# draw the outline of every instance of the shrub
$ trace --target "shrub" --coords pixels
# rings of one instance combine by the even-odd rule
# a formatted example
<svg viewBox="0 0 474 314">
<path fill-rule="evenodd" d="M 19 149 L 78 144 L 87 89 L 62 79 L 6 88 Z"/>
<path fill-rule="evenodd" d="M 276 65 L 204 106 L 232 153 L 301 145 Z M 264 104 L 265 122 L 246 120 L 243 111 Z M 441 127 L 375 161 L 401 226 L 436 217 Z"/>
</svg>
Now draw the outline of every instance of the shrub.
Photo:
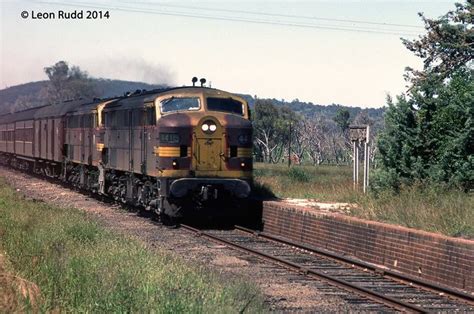
<svg viewBox="0 0 474 314">
<path fill-rule="evenodd" d="M 300 182 L 309 182 L 311 179 L 310 175 L 302 169 L 298 167 L 292 167 L 288 170 L 288 174 L 287 174 L 291 181 Z"/>
</svg>

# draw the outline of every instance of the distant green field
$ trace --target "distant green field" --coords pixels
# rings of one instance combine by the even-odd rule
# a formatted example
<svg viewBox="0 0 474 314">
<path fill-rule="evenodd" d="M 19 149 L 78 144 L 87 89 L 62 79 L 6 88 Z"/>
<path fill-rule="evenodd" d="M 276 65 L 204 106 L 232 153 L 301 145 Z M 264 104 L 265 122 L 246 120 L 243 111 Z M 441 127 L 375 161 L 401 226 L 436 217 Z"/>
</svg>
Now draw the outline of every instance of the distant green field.
<svg viewBox="0 0 474 314">
<path fill-rule="evenodd" d="M 177 313 L 219 313 L 264 312 L 262 296 L 256 286 L 238 279 L 225 278 L 209 269 L 181 259 L 164 252 L 150 251 L 137 241 L 127 237 L 113 234 L 98 225 L 79 210 L 61 208 L 41 203 L 25 200 L 5 184 L 4 180 L 0 178 L 0 248 L 6 257 L 7 270 L 15 276 L 2 276 L 2 270 L 5 266 L 0 263 L 0 295 L 0 313 L 9 312 L 76 312 L 123 313 L 138 312 Z M 6 285 L 13 286 L 19 282 L 23 283 L 18 289 L 29 295 L 25 300 L 14 293 Z M 4 300 L 10 300 L 9 305 L 2 304 Z M 12 296 L 19 299 L 15 302 Z M 7 277 L 15 279 L 7 281 Z M 5 294 L 10 290 L 10 296 Z"/>
<path fill-rule="evenodd" d="M 352 182 L 352 169 L 348 166 L 330 166 L 294 165 L 290 168 L 285 164 L 271 164 L 255 163 L 255 181 L 258 189 L 265 192 L 271 191 L 276 196 L 282 198 L 309 198 L 324 202 L 342 202 L 357 203 L 357 207 L 351 210 L 351 215 L 372 220 L 387 222 L 429 231 L 442 233 L 447 235 L 474 238 L 474 195 L 465 193 L 455 190 L 446 190 L 442 188 L 417 186 L 403 188 L 399 194 L 387 192 L 376 195 L 363 195 L 361 191 L 354 192 Z"/>
</svg>

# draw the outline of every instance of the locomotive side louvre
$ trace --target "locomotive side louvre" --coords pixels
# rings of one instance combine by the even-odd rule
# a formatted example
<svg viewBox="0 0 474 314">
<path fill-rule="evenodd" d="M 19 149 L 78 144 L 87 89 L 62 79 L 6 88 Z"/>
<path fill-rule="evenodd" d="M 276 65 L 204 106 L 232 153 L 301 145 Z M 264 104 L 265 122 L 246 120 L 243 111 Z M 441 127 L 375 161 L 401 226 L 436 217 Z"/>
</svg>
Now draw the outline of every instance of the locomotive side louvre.
<svg viewBox="0 0 474 314">
<path fill-rule="evenodd" d="M 150 147 L 153 147 L 153 137 L 152 135 L 155 131 L 154 110 L 153 104 L 146 100 L 151 96 L 139 96 L 122 99 L 113 104 L 109 105 L 104 108 L 105 127 L 104 142 L 104 147 L 107 151 L 107 168 L 112 168 L 117 170 L 146 175 L 155 175 L 155 165 Z"/>
<path fill-rule="evenodd" d="M 93 153 L 96 148 L 94 141 L 94 124 L 96 120 L 92 113 L 87 114 L 74 114 L 68 115 L 66 119 L 65 138 L 64 145 L 65 143 L 65 151 L 64 153 L 70 161 L 82 164 L 92 165 Z"/>
</svg>

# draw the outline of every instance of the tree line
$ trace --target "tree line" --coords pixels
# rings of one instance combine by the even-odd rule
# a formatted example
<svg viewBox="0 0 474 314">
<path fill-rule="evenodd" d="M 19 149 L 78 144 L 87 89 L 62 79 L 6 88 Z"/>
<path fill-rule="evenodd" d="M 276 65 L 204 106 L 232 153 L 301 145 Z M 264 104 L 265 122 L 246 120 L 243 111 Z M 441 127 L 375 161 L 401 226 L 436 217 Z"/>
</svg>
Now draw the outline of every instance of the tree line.
<svg viewBox="0 0 474 314">
<path fill-rule="evenodd" d="M 360 110 L 355 117 L 351 117 L 349 110 L 344 108 L 339 108 L 333 117 L 321 114 L 313 115 L 306 115 L 293 111 L 289 107 L 276 105 L 271 99 L 256 99 L 254 106 L 253 118 L 254 134 L 254 152 L 256 160 L 269 163 L 285 162 L 290 158 L 297 163 L 305 162 L 317 165 L 324 164 L 349 164 L 352 159 L 351 143 L 349 137 L 349 124 L 368 125 L 372 128 L 371 138 L 372 142 L 383 126 L 381 119 L 374 119 L 370 117 L 367 110 Z M 371 157 L 375 157 L 375 144 L 371 150 Z"/>
</svg>

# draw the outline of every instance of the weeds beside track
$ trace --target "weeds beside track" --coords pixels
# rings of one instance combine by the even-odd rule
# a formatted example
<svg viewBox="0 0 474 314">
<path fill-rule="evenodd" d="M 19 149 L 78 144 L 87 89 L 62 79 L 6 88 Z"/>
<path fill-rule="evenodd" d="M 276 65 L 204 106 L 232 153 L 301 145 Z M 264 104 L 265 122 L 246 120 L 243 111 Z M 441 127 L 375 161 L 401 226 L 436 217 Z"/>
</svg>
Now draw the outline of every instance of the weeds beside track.
<svg viewBox="0 0 474 314">
<path fill-rule="evenodd" d="M 100 226 L 80 210 L 53 206 L 44 203 L 25 199 L 0 180 L 0 245 L 9 261 L 9 273 L 28 282 L 37 287 L 35 295 L 26 295 L 23 301 L 17 303 L 16 311 L 38 311 L 111 312 L 237 312 L 244 308 L 256 312 L 261 311 L 263 302 L 259 292 L 255 286 L 239 280 L 222 279 L 219 275 L 204 267 L 189 263 L 166 252 L 152 251 L 136 240 L 129 237 L 114 234 Z"/>
</svg>

